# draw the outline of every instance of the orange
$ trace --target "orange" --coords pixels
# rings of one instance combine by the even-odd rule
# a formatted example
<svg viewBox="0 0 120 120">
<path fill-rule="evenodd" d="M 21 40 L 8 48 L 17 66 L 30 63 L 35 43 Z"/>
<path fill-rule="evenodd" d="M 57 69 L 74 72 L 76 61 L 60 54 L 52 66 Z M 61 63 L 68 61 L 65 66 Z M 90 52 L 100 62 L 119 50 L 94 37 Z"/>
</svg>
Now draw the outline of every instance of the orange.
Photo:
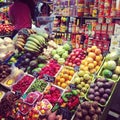
<svg viewBox="0 0 120 120">
<path fill-rule="evenodd" d="M 92 68 L 94 69 L 90 69 L 90 73 L 92 74 L 96 72 L 96 69 Z"/>
<path fill-rule="evenodd" d="M 95 59 L 96 55 L 94 52 L 89 52 L 88 55 L 90 57 L 94 59 Z"/>
<path fill-rule="evenodd" d="M 100 66 L 102 62 L 100 60 L 99 62 L 98 60 L 97 65 Z"/>
<path fill-rule="evenodd" d="M 92 49 L 91 48 L 87 48 L 87 51 L 88 53 L 92 51 Z"/>
<path fill-rule="evenodd" d="M 94 64 L 93 63 L 89 63 L 88 66 L 89 69 L 93 69 L 94 68 Z"/>
<path fill-rule="evenodd" d="M 95 48 L 95 53 L 96 55 L 100 55 L 101 53 L 101 51 L 98 47 L 96 50 Z"/>
<path fill-rule="evenodd" d="M 61 86 L 61 83 L 59 82 L 56 84 L 59 86 Z"/>
<path fill-rule="evenodd" d="M 93 58 L 91 57 L 87 57 L 86 59 L 88 63 L 92 63 L 93 62 Z"/>
<path fill-rule="evenodd" d="M 99 61 L 101 61 L 101 57 L 100 56 L 96 56 L 95 60 L 98 62 Z"/>
<path fill-rule="evenodd" d="M 64 74 L 63 76 L 65 80 L 66 78 L 66 81 L 69 77 L 69 75 L 68 74 Z"/>
<path fill-rule="evenodd" d="M 69 75 L 73 76 L 74 75 L 74 71 L 72 70 L 70 70 L 69 73 Z"/>
<path fill-rule="evenodd" d="M 99 70 L 100 66 L 97 65 L 95 68 L 97 72 Z"/>
<path fill-rule="evenodd" d="M 64 77 L 63 79 L 62 77 L 60 80 L 61 83 L 64 83 L 65 81 Z"/>
<path fill-rule="evenodd" d="M 71 80 L 73 76 L 69 76 L 68 80 Z"/>
<path fill-rule="evenodd" d="M 60 78 L 62 77 L 58 76 L 56 78 L 56 82 L 60 81 Z"/>
<path fill-rule="evenodd" d="M 61 86 L 62 88 L 66 88 L 67 86 L 67 84 L 66 83 L 62 83 Z"/>
<path fill-rule="evenodd" d="M 63 77 L 63 73 L 61 71 L 59 74 L 60 77 Z"/>
<path fill-rule="evenodd" d="M 95 61 L 93 61 L 94 66 L 98 65 L 97 64 L 97 62 Z"/>
<path fill-rule="evenodd" d="M 97 48 L 97 46 L 92 46 L 91 49 L 92 53 L 93 51 L 94 53 Z"/>
</svg>

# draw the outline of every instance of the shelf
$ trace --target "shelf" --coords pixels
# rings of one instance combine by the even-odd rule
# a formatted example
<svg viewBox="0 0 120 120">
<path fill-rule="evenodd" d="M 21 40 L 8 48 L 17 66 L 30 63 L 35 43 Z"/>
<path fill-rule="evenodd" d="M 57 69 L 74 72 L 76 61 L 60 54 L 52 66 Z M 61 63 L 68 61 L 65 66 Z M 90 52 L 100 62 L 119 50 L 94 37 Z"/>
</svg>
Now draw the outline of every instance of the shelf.
<svg viewBox="0 0 120 120">
<path fill-rule="evenodd" d="M 0 2 L 0 7 L 2 7 L 12 4 L 12 2 Z"/>
</svg>

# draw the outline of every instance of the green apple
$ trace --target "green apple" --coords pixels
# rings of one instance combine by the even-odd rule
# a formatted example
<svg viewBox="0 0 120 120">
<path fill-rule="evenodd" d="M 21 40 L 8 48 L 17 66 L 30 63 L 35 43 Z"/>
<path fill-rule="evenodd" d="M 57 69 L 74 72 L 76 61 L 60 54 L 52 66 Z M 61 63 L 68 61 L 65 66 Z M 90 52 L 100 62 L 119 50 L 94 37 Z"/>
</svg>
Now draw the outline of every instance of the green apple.
<svg viewBox="0 0 120 120">
<path fill-rule="evenodd" d="M 89 74 L 84 74 L 84 78 L 85 80 L 89 80 L 90 78 Z"/>
<path fill-rule="evenodd" d="M 81 91 L 82 86 L 83 85 L 79 84 L 76 86 L 78 90 L 79 88 Z"/>
<path fill-rule="evenodd" d="M 82 70 L 81 69 L 78 73 L 78 74 L 80 77 L 84 76 L 85 72 Z"/>
<path fill-rule="evenodd" d="M 80 82 L 80 78 L 78 77 L 77 76 L 74 80 L 75 85 L 76 84 L 79 84 Z"/>
</svg>

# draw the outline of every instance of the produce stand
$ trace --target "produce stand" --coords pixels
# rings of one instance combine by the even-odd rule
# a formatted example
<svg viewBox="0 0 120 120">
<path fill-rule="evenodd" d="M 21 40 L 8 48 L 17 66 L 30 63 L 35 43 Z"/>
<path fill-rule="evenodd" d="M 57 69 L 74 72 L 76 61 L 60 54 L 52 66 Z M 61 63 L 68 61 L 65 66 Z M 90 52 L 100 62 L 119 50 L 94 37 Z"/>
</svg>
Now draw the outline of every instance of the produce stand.
<svg viewBox="0 0 120 120">
<path fill-rule="evenodd" d="M 119 118 L 120 111 L 119 106 L 120 77 L 120 62 L 119 35 L 116 33 L 119 33 L 119 14 L 113 15 L 107 15 L 107 12 L 101 17 L 102 12 L 97 15 L 85 10 L 88 3 L 84 3 L 84 1 L 60 1 L 60 3 L 56 1 L 46 1 L 49 5 L 53 4 L 54 17 L 39 17 L 38 21 L 42 20 L 42 22 L 53 23 L 52 34 L 41 30 L 41 32 L 30 29 L 24 28 L 19 31 L 16 37 L 12 40 L 4 35 L 0 37 L 0 61 L 1 59 L 0 66 L 0 118 L 20 120 L 35 120 L 44 119 L 48 120 L 53 116 L 52 120 L 59 118 L 69 120 L 114 120 L 118 118 L 110 119 L 109 116 L 111 111 L 117 113 Z M 93 4 L 93 9 L 95 9 L 96 1 L 88 5 Z M 80 11 L 80 5 L 83 5 L 84 11 Z M 119 40 L 116 44 L 115 40 Z M 109 3 L 106 0 L 105 3 Z"/>
</svg>

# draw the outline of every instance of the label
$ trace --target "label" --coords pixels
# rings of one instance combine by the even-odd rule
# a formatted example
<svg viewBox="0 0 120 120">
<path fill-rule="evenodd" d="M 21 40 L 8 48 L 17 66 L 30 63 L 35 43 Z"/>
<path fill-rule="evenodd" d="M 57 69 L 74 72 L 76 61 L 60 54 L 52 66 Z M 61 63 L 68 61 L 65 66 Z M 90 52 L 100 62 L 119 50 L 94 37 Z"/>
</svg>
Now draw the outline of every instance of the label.
<svg viewBox="0 0 120 120">
<path fill-rule="evenodd" d="M 69 84 L 69 87 L 72 89 L 76 89 L 76 88 L 75 84 Z"/>
<path fill-rule="evenodd" d="M 81 66 L 74 66 L 74 70 L 75 72 L 79 71 L 80 67 Z"/>
<path fill-rule="evenodd" d="M 45 74 L 43 76 L 46 81 L 50 82 L 54 82 L 55 81 L 55 77 Z"/>
</svg>

